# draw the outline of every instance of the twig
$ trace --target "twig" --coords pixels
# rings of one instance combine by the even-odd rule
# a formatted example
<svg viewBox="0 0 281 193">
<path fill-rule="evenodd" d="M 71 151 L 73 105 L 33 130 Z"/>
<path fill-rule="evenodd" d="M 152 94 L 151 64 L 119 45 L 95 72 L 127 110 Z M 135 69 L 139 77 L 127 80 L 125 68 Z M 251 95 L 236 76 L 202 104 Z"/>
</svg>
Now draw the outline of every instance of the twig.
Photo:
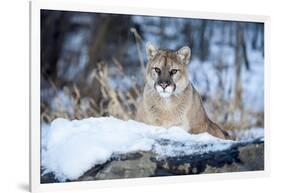
<svg viewBox="0 0 281 193">
<path fill-rule="evenodd" d="M 136 43 L 138 55 L 141 66 L 141 70 L 143 75 L 144 78 L 145 76 L 145 67 L 143 59 L 141 54 L 140 43 L 142 43 L 142 39 L 141 36 L 140 36 L 135 28 L 130 28 L 130 30 L 134 35 Z"/>
</svg>

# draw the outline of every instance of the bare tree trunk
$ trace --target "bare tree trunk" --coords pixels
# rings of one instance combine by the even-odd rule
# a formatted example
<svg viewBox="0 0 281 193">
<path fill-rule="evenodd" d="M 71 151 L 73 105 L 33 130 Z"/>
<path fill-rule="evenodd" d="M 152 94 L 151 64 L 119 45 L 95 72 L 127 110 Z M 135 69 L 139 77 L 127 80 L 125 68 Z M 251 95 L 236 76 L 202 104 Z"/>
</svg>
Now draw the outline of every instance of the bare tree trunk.
<svg viewBox="0 0 281 193">
<path fill-rule="evenodd" d="M 41 70 L 42 74 L 41 78 L 45 78 L 44 77 L 53 81 L 57 81 L 57 65 L 61 52 L 63 44 L 64 38 L 69 29 L 70 25 L 69 19 L 70 15 L 65 12 L 57 12 L 52 13 L 48 10 L 42 10 L 41 13 Z"/>
<path fill-rule="evenodd" d="M 105 38 L 107 37 L 107 33 L 111 30 L 109 30 L 110 19 L 111 21 L 110 17 L 107 17 L 103 19 L 104 20 L 101 19 L 98 21 L 102 20 L 102 22 L 102 24 L 100 25 L 96 24 L 92 24 L 98 26 L 99 26 L 99 31 L 98 29 L 97 33 L 91 41 L 88 52 L 89 58 L 88 63 L 85 69 L 84 73 L 84 77 L 88 77 L 87 76 L 90 71 L 96 67 L 96 62 L 97 62 L 99 58 L 97 57 L 100 55 L 99 53 L 104 45 Z M 93 26 L 91 27 L 94 28 Z M 94 33 L 93 31 L 92 33 Z"/>
<path fill-rule="evenodd" d="M 245 40 L 244 36 L 245 30 L 245 25 L 241 24 L 239 24 L 244 26 L 241 26 L 240 32 L 241 34 L 241 39 L 242 51 L 245 64 L 246 69 L 249 70 L 250 70 L 250 64 L 248 58 L 247 49 Z"/>
<path fill-rule="evenodd" d="M 186 23 L 183 29 L 182 33 L 187 35 L 183 36 L 187 39 L 185 39 L 187 45 L 193 50 L 193 39 L 192 34 L 193 36 L 192 32 L 193 30 L 191 22 L 190 21 Z"/>
<path fill-rule="evenodd" d="M 160 47 L 164 47 L 164 38 L 165 40 L 164 36 L 165 34 L 164 29 L 165 31 L 164 26 L 165 28 L 164 22 L 164 18 L 161 17 L 160 20 L 159 29 L 160 29 L 159 33 L 160 39 L 159 45 Z"/>
<path fill-rule="evenodd" d="M 205 20 L 203 20 L 202 23 L 200 31 L 200 51 L 201 49 L 200 54 L 200 60 L 203 61 L 207 58 L 208 54 L 208 44 L 207 40 L 208 41 L 205 37 L 206 29 L 207 25 L 207 21 Z"/>
<path fill-rule="evenodd" d="M 242 93 L 241 78 L 241 52 L 240 48 L 242 47 L 242 34 L 241 25 L 242 24 L 238 23 L 236 25 L 236 38 L 235 55 L 235 75 L 236 79 L 235 84 L 235 88 L 234 105 L 235 107 L 241 109 L 242 107 L 241 97 Z"/>
</svg>

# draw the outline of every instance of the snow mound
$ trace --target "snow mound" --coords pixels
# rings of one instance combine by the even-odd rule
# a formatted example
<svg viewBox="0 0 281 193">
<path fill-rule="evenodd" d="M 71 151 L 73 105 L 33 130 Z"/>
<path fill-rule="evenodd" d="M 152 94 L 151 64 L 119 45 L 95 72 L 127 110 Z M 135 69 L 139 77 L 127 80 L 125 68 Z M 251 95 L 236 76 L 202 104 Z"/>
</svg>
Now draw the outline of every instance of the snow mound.
<svg viewBox="0 0 281 193">
<path fill-rule="evenodd" d="M 101 117 L 99 118 L 90 118 L 82 120 L 76 120 L 70 121 L 65 119 L 59 118 L 55 120 L 49 125 L 43 124 L 41 130 L 41 164 L 44 169 L 44 173 L 53 172 L 55 176 L 59 181 L 74 180 L 78 178 L 88 170 L 98 164 L 102 164 L 109 160 L 114 155 L 123 154 L 136 151 L 153 151 L 161 156 L 177 156 L 195 154 L 200 154 L 212 151 L 218 151 L 227 149 L 236 142 L 228 140 L 222 140 L 205 133 L 194 135 L 188 133 L 183 129 L 178 127 L 174 127 L 167 129 L 149 125 L 131 120 L 127 121 L 120 120 L 112 117 Z M 246 141 L 253 140 L 256 133 L 259 137 L 263 137 L 263 129 L 255 129 L 251 135 L 251 130 L 248 131 L 247 135 L 240 138 Z"/>
</svg>

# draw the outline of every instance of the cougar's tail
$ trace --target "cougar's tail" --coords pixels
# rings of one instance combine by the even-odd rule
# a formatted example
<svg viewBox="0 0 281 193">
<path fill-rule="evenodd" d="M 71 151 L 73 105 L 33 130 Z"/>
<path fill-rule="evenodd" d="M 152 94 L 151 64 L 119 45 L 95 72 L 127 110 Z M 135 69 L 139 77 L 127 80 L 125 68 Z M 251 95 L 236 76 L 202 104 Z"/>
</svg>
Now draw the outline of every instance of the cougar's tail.
<svg viewBox="0 0 281 193">
<path fill-rule="evenodd" d="M 216 137 L 220 137 L 219 138 L 232 140 L 235 139 L 231 136 L 230 136 L 228 132 L 224 130 L 218 125 L 209 119 L 209 125 L 208 132 L 212 135 Z"/>
</svg>

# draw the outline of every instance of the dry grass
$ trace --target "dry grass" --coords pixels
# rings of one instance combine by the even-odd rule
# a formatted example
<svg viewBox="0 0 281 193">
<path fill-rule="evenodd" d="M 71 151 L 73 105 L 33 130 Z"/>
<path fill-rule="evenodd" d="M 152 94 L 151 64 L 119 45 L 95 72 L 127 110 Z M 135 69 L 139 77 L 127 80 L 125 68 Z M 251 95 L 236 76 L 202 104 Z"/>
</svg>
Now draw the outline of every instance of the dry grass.
<svg viewBox="0 0 281 193">
<path fill-rule="evenodd" d="M 41 120 L 48 123 L 56 118 L 60 117 L 70 119 L 81 119 L 89 117 L 112 116 L 120 118 L 125 120 L 129 119 L 133 119 L 135 115 L 137 106 L 137 100 L 141 94 L 140 88 L 132 81 L 131 87 L 128 91 L 124 92 L 114 88 L 110 86 L 109 81 L 108 68 L 105 63 L 102 62 L 97 64 L 97 68 L 92 71 L 89 78 L 91 82 L 96 82 L 99 86 L 101 94 L 99 98 L 95 99 L 92 97 L 86 96 L 82 96 L 80 90 L 75 84 L 71 86 L 67 86 L 63 87 L 63 91 L 59 96 L 58 91 L 51 104 L 48 105 L 42 102 L 41 109 Z M 66 107 L 64 103 L 65 97 L 68 102 Z M 120 68 L 121 72 L 125 75 L 122 69 Z M 57 87 L 55 90 L 59 90 Z"/>
</svg>

